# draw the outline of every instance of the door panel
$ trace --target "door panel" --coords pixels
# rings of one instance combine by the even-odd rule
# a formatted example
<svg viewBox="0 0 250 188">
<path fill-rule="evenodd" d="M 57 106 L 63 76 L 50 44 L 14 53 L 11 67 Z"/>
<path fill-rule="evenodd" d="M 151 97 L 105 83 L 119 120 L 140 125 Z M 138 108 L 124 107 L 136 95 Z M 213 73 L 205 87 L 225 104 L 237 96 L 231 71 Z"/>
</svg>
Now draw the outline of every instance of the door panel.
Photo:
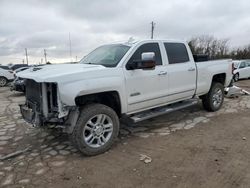
<svg viewBox="0 0 250 188">
<path fill-rule="evenodd" d="M 127 91 L 128 107 L 128 111 L 130 112 L 152 107 L 158 105 L 162 103 L 162 100 L 166 94 L 168 86 L 167 82 L 168 76 L 167 74 L 164 74 L 165 70 L 165 66 L 156 66 L 155 70 L 133 70 L 127 71 L 125 72 L 126 84 Z"/>
<path fill-rule="evenodd" d="M 186 63 L 174 64 L 170 65 L 167 67 L 169 75 L 169 90 L 170 100 L 176 100 L 180 98 L 192 97 L 194 95 L 196 86 L 196 70 L 193 64 L 194 63 L 188 62 Z"/>
</svg>

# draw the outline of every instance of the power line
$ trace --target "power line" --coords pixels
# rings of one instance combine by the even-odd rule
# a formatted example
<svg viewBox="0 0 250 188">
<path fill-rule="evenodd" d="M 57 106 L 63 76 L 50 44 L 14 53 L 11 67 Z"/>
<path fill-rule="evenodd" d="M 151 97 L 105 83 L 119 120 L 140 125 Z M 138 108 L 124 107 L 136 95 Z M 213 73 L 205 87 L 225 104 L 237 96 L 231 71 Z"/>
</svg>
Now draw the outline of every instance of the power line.
<svg viewBox="0 0 250 188">
<path fill-rule="evenodd" d="M 47 62 L 47 56 L 46 49 L 44 49 L 44 53 L 45 61 L 45 65 Z"/>
<path fill-rule="evenodd" d="M 25 48 L 26 61 L 26 62 L 28 66 L 28 55 L 27 48 Z"/>
<path fill-rule="evenodd" d="M 72 53 L 71 44 L 71 40 L 70 31 L 69 34 L 69 48 L 70 52 L 69 50 L 70 54 L 70 60 L 72 63 Z"/>
<path fill-rule="evenodd" d="M 154 35 L 155 23 L 156 25 L 156 23 L 152 21 L 151 24 L 151 39 L 153 39 Z"/>
</svg>

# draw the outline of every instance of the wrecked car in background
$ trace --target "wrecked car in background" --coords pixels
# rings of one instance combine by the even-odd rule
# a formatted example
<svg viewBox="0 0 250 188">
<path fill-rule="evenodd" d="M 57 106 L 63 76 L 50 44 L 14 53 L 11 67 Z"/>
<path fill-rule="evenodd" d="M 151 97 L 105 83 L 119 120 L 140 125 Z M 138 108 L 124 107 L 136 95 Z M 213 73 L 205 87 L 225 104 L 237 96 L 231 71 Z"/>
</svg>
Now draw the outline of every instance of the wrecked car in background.
<svg viewBox="0 0 250 188">
<path fill-rule="evenodd" d="M 228 86 L 232 78 L 232 61 L 228 60 L 208 61 L 196 63 L 187 43 L 182 41 L 162 40 L 146 40 L 134 43 L 113 44 L 101 46 L 82 59 L 79 64 L 63 65 L 53 65 L 41 67 L 37 67 L 18 73 L 18 77 L 25 79 L 26 85 L 26 103 L 19 106 L 23 117 L 26 121 L 37 126 L 45 126 L 49 124 L 59 124 L 72 138 L 74 144 L 84 155 L 94 155 L 102 153 L 108 150 L 112 145 L 118 135 L 120 123 L 120 119 L 135 123 L 197 104 L 199 99 L 202 100 L 204 108 L 209 111 L 216 111 L 220 109 L 223 103 L 224 97 L 224 88 Z"/>
<path fill-rule="evenodd" d="M 240 79 L 245 79 L 250 78 L 250 60 L 239 60 L 237 61 L 233 61 L 235 69 L 233 73 L 234 73 L 234 76 L 233 77 L 235 82 L 236 82 Z"/>
</svg>

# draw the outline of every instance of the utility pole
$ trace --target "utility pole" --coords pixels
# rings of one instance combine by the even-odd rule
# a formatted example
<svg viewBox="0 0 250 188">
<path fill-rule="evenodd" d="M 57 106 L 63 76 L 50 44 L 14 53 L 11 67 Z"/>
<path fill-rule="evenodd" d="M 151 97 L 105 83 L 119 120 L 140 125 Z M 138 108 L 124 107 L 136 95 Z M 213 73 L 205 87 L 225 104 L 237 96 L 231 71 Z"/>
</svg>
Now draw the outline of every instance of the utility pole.
<svg viewBox="0 0 250 188">
<path fill-rule="evenodd" d="M 23 58 L 22 62 L 24 65 L 25 60 Z"/>
<path fill-rule="evenodd" d="M 47 56 L 46 49 L 44 49 L 44 53 L 45 61 L 45 65 L 47 62 Z"/>
<path fill-rule="evenodd" d="M 72 63 L 72 53 L 71 44 L 71 40 L 70 31 L 69 34 L 69 48 L 70 52 L 69 50 L 70 56 L 70 60 Z"/>
<path fill-rule="evenodd" d="M 155 23 L 156 25 L 156 23 L 152 21 L 151 24 L 151 39 L 153 39 L 154 35 Z"/>
<path fill-rule="evenodd" d="M 76 57 L 76 63 L 77 61 L 77 55 Z"/>
<path fill-rule="evenodd" d="M 28 66 L 28 57 L 27 48 L 25 48 L 26 61 L 26 62 Z"/>
</svg>

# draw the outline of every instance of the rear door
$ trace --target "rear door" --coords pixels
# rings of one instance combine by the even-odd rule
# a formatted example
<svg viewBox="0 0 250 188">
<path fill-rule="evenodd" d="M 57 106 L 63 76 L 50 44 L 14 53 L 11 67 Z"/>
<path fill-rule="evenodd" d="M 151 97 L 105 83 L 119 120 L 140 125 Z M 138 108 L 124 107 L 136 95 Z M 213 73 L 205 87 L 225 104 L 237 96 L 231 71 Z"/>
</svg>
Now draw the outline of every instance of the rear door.
<svg viewBox="0 0 250 188">
<path fill-rule="evenodd" d="M 164 42 L 164 45 L 166 52 L 168 60 L 167 70 L 168 74 L 169 97 L 170 102 L 171 101 L 177 101 L 185 99 L 190 98 L 195 94 L 196 84 L 196 68 L 195 64 L 192 59 L 190 59 L 187 47 L 184 43 L 180 43 Z"/>
</svg>

